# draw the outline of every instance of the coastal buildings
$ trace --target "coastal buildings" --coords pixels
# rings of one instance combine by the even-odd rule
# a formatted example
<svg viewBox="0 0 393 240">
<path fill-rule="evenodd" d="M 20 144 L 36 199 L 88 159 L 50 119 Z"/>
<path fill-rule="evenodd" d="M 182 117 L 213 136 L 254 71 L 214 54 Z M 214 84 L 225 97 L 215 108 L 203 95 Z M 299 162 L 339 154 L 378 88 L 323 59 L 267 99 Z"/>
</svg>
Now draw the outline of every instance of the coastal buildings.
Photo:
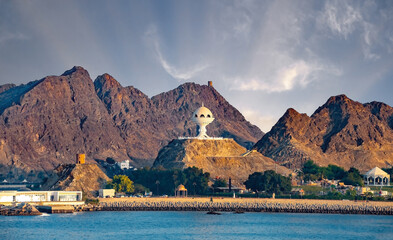
<svg viewBox="0 0 393 240">
<path fill-rule="evenodd" d="M 12 203 L 25 202 L 29 203 L 40 202 L 71 202 L 82 201 L 82 191 L 0 191 L 0 203 Z"/>
</svg>

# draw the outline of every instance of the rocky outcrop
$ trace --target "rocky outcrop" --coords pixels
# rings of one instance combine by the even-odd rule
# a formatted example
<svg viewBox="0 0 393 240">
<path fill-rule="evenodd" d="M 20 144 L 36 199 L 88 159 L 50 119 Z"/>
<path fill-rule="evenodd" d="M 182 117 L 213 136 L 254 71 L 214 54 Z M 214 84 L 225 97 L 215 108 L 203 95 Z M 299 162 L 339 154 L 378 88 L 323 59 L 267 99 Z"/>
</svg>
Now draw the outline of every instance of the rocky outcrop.
<svg viewBox="0 0 393 240">
<path fill-rule="evenodd" d="M 35 207 L 27 203 L 22 203 L 16 206 L 10 206 L 0 207 L 0 215 L 11 216 L 31 216 L 42 215 L 42 213 L 38 211 Z"/>
<path fill-rule="evenodd" d="M 110 179 L 96 164 L 67 164 L 58 166 L 53 173 L 43 185 L 42 190 L 53 190 L 76 191 L 83 191 L 84 195 L 88 197 L 96 196 L 99 189 L 104 187 Z"/>
<path fill-rule="evenodd" d="M 263 154 L 288 167 L 295 168 L 300 168 L 305 161 L 310 159 L 323 166 L 330 164 L 338 165 L 347 169 L 353 166 L 363 171 L 368 170 L 376 166 L 383 167 L 390 167 L 393 163 L 393 108 L 383 103 L 377 102 L 373 102 L 364 104 L 354 101 L 344 95 L 340 95 L 329 98 L 325 104 L 317 109 L 310 117 L 305 114 L 301 114 L 293 109 L 288 109 L 281 119 L 277 122 L 270 132 L 263 136 L 261 140 L 253 147 Z"/>
<path fill-rule="evenodd" d="M 173 168 L 181 169 L 194 166 L 210 173 L 213 178 L 218 177 L 226 179 L 231 178 L 235 184 L 240 185 L 247 179 L 249 175 L 255 172 L 262 172 L 268 170 L 277 170 L 278 173 L 286 175 L 291 173 L 287 168 L 276 165 L 273 160 L 264 156 L 256 151 L 250 151 L 236 143 L 233 139 L 211 140 L 185 139 L 183 140 L 177 139 L 170 142 L 168 145 L 161 149 L 155 161 L 153 166 L 157 167 L 161 166 L 168 169 Z"/>
</svg>

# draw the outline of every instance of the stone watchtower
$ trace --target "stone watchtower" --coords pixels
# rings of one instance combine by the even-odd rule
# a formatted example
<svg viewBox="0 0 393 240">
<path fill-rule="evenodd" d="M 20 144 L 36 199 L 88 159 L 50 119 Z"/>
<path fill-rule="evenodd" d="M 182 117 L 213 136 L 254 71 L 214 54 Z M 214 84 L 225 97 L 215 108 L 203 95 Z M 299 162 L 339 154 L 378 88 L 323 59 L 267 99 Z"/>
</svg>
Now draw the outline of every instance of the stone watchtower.
<svg viewBox="0 0 393 240">
<path fill-rule="evenodd" d="M 85 154 L 76 154 L 76 164 L 85 164 Z"/>
</svg>

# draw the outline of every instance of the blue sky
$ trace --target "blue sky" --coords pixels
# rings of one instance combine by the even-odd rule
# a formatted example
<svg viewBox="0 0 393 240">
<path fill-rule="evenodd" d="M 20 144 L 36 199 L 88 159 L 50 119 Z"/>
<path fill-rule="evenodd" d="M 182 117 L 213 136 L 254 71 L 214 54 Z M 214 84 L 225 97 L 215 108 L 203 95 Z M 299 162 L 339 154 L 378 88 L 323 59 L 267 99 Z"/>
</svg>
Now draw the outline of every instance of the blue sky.
<svg viewBox="0 0 393 240">
<path fill-rule="evenodd" d="M 381 101 L 393 106 L 393 1 L 228 1 L 186 1 L 87 1 L 17 1 L 0 0 L 0 84 L 9 83 L 21 84 L 50 75 L 59 75 L 77 64 L 88 70 L 93 80 L 100 74 L 109 73 L 124 86 L 132 85 L 150 96 L 172 89 L 185 82 L 204 84 L 211 80 L 217 90 L 249 120 L 267 132 L 289 106 L 310 115 L 332 95 L 344 94 L 359 102 Z"/>
</svg>

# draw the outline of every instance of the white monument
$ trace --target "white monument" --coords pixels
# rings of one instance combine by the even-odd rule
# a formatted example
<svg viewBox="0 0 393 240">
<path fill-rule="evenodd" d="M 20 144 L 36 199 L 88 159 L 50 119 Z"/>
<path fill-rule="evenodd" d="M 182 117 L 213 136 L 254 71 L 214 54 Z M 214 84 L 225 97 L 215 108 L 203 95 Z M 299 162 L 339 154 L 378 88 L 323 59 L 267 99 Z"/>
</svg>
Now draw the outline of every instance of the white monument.
<svg viewBox="0 0 393 240">
<path fill-rule="evenodd" d="M 211 138 L 207 135 L 206 130 L 206 126 L 212 122 L 213 122 L 214 118 L 212 113 L 208 108 L 204 107 L 204 105 L 202 102 L 202 107 L 199 108 L 193 113 L 192 120 L 194 122 L 199 126 L 199 133 L 197 137 L 199 139 L 204 139 Z"/>
</svg>

